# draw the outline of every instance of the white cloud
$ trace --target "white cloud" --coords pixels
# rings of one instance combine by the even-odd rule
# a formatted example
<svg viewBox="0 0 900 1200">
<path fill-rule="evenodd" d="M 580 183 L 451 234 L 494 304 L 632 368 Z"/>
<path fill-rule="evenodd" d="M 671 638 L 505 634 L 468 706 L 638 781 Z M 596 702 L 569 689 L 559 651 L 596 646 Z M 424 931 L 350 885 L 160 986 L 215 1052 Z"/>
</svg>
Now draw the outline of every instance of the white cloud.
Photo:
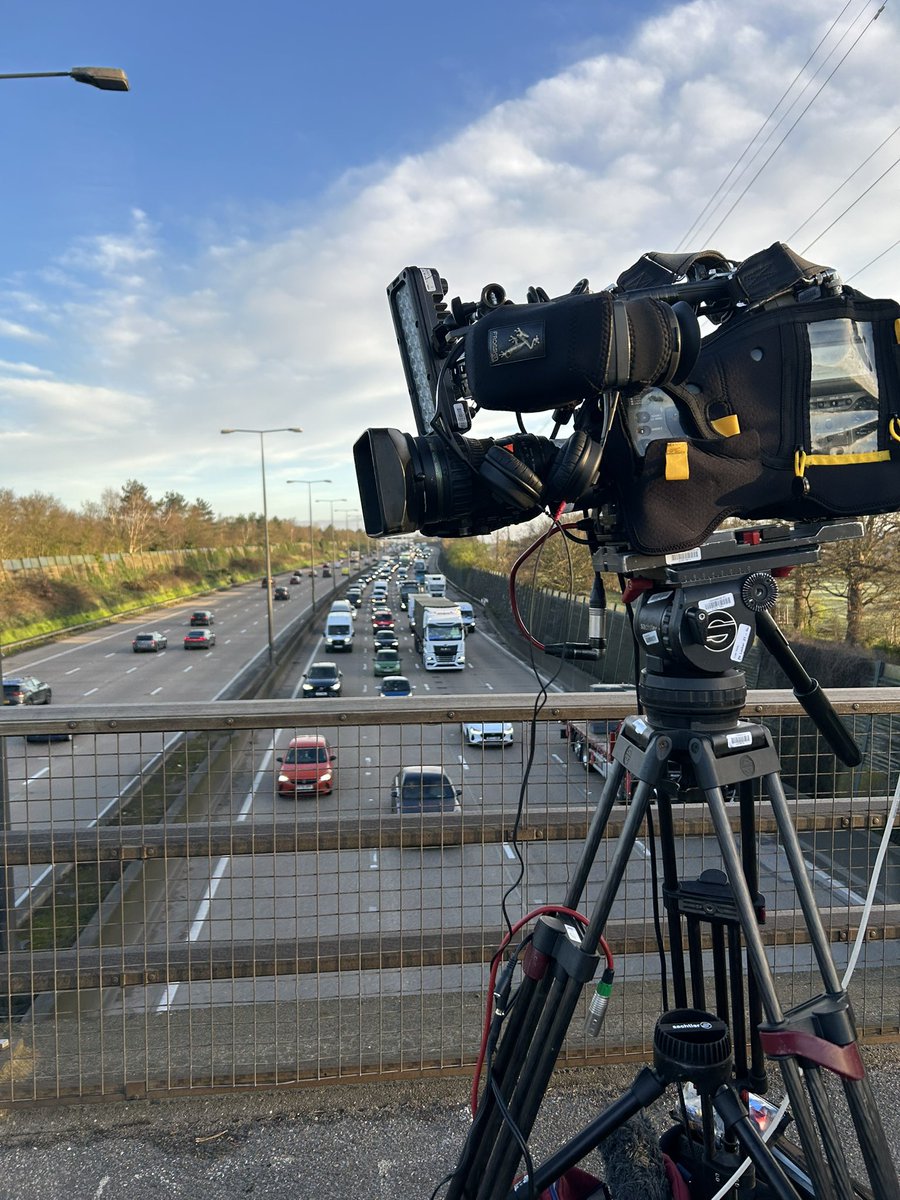
<svg viewBox="0 0 900 1200">
<path fill-rule="evenodd" d="M 594 55 L 503 104 L 426 153 L 349 172 L 323 198 L 317 217 L 299 222 L 286 211 L 275 233 L 270 210 L 261 215 L 261 235 L 212 227 L 205 213 L 192 214 L 205 239 L 192 256 L 168 248 L 166 229 L 137 209 L 124 230 L 82 240 L 56 265 L 54 291 L 31 279 L 19 289 L 36 314 L 0 337 L 52 337 L 46 358 L 59 390 L 31 394 L 32 416 L 8 378 L 0 382 L 34 448 L 19 445 L 8 485 L 27 492 L 41 478 L 58 430 L 42 421 L 51 411 L 80 437 L 94 438 L 97 464 L 109 464 L 104 478 L 87 478 L 77 462 L 60 455 L 52 477 L 59 495 L 72 504 L 137 475 L 157 494 L 169 487 L 206 497 L 219 512 L 259 509 L 258 459 L 251 439 L 220 439 L 219 427 L 303 425 L 305 434 L 267 440 L 271 511 L 305 511 L 305 498 L 280 483 L 289 472 L 332 477 L 334 494 L 356 499 L 350 446 L 366 425 L 413 426 L 385 297 L 388 280 L 410 262 L 437 267 L 448 276 L 452 296 L 476 297 L 485 282 L 499 280 L 516 299 L 534 282 L 559 295 L 584 274 L 603 287 L 647 249 L 674 249 L 834 18 L 826 0 L 759 0 L 750 7 L 727 0 L 694 0 L 644 23 L 625 52 Z M 892 72 L 900 47 L 897 20 L 887 11 L 869 31 L 713 240 L 717 247 L 737 258 L 787 236 L 900 120 Z M 900 180 L 891 177 L 809 252 L 848 275 L 893 241 Z M 900 268 L 900 251 L 858 281 L 868 291 L 890 295 Z M 849 188 L 799 236 L 801 250 L 856 194 Z M 694 243 L 698 247 L 747 181 L 740 181 Z M 475 435 L 498 432 L 503 417 L 477 422 Z M 887 158 L 859 177 L 861 189 L 886 165 Z"/>
</svg>

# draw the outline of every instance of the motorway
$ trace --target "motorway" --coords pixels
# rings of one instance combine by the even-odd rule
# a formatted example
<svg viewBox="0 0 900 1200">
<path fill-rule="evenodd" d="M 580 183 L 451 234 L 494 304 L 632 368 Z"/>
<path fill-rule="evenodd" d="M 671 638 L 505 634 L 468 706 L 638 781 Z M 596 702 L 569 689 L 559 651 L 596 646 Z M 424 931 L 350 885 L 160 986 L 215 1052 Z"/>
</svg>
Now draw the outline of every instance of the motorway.
<svg viewBox="0 0 900 1200">
<path fill-rule="evenodd" d="M 508 842 L 437 849 L 380 849 L 171 861 L 152 880 L 136 884 L 112 923 L 128 941 L 183 942 L 312 938 L 499 926 L 501 896 L 511 888 L 508 904 L 514 916 L 562 897 L 580 848 L 576 842 L 527 843 L 520 848 L 527 868 L 522 881 L 514 849 Z M 210 785 L 210 819 L 264 823 L 291 817 L 304 824 L 339 815 L 343 822 L 374 815 L 390 823 L 390 785 L 400 765 L 439 763 L 461 789 L 464 814 L 515 813 L 527 751 L 526 729 L 517 725 L 512 747 L 483 750 L 464 745 L 459 724 L 343 728 L 316 724 L 317 701 L 297 699 L 297 726 L 253 734 L 228 759 Z M 52 683 L 57 703 L 209 700 L 221 695 L 247 662 L 266 651 L 266 592 L 254 583 L 7 659 L 6 674 L 31 672 Z M 153 766 L 170 735 L 107 735 L 43 747 L 7 738 L 12 827 L 95 823 Z M 250 980 L 242 983 L 162 985 L 109 996 L 107 1005 L 160 1012 L 191 1005 L 378 992 L 382 994 L 481 985 L 483 968 L 469 967 Z M 498 693 L 535 694 L 535 674 L 482 625 L 468 640 L 465 671 L 426 672 L 416 659 L 405 613 L 399 611 L 391 582 L 403 667 L 421 697 L 483 696 Z M 603 780 L 570 756 L 554 722 L 539 725 L 525 808 L 532 820 L 547 812 L 587 813 L 595 806 Z M 277 796 L 275 758 L 299 730 L 324 732 L 337 755 L 334 794 L 291 801 Z M 354 652 L 327 655 L 317 629 L 297 652 L 279 698 L 298 697 L 303 675 L 313 661 L 333 658 L 342 670 L 345 697 L 377 697 L 368 595 L 357 615 Z M 637 841 L 612 917 L 643 923 L 650 913 L 649 848 Z M 770 910 L 795 908 L 794 891 L 783 855 L 772 836 L 760 838 L 761 887 Z M 856 858 L 853 872 L 816 870 L 816 891 L 822 907 L 858 905 L 865 872 Z M 180 644 L 192 609 L 212 607 L 218 644 L 211 650 L 185 652 Z M 676 846 L 679 867 L 688 878 L 719 862 L 712 840 L 692 836 Z M 274 604 L 277 630 L 301 619 L 310 604 L 309 580 L 291 588 L 291 601 Z M 169 649 L 156 655 L 131 652 L 133 633 L 151 628 L 168 634 Z M 608 843 L 603 844 L 590 876 L 585 905 L 589 907 L 605 874 Z M 22 904 L 40 876 L 37 867 L 15 898 Z M 804 948 L 790 948 L 789 966 L 802 965 Z M 319 578 L 316 598 L 330 585 Z M 655 969 L 641 957 L 640 971 Z"/>
</svg>

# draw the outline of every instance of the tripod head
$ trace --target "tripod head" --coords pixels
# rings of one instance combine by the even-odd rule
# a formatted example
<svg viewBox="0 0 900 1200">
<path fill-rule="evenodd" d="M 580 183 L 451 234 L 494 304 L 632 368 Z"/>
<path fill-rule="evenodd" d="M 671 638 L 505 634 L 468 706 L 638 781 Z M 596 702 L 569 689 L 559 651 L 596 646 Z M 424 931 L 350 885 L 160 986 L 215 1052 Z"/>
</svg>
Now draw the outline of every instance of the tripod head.
<svg viewBox="0 0 900 1200">
<path fill-rule="evenodd" d="M 861 754 L 816 680 L 808 675 L 770 614 L 778 595 L 777 579 L 795 567 L 818 562 L 822 545 L 861 536 L 863 528 L 858 520 L 791 525 L 779 523 L 717 531 L 699 547 L 687 552 L 665 555 L 645 555 L 617 543 L 602 544 L 593 556 L 595 572 L 614 572 L 627 580 L 622 598 L 634 607 L 634 631 L 645 658 L 638 691 L 652 723 L 696 728 L 699 720 L 711 728 L 732 723 L 746 701 L 746 682 L 742 664 L 756 636 L 786 673 L 798 700 L 835 753 L 848 767 L 860 764 Z"/>
</svg>

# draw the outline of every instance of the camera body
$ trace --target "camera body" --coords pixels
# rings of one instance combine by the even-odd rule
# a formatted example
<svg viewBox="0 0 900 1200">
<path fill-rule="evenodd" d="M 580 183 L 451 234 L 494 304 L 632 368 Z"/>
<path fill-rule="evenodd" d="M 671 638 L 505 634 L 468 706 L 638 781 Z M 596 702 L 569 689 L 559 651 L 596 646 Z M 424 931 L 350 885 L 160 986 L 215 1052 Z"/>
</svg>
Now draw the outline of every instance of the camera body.
<svg viewBox="0 0 900 1200">
<path fill-rule="evenodd" d="M 376 537 L 411 531 L 454 537 L 483 533 L 571 505 L 586 512 L 603 513 L 605 529 L 645 553 L 676 553 L 698 545 L 728 516 L 804 520 L 862 515 L 900 508 L 900 308 L 893 300 L 873 300 L 843 285 L 833 269 L 808 262 L 779 242 L 738 264 L 714 252 L 684 255 L 646 254 L 608 290 L 592 294 L 583 280 L 568 295 L 551 300 L 541 289 L 530 288 L 526 305 L 511 304 L 500 285 L 488 284 L 477 302 L 446 301 L 447 285 L 435 269 L 407 268 L 387 289 L 418 434 L 370 428 L 355 443 L 354 454 L 367 533 Z M 517 413 L 519 430 L 504 439 L 465 437 L 480 409 Z M 553 411 L 557 433 L 571 421 L 570 436 L 546 438 L 523 432 L 522 413 Z M 701 339 L 699 317 L 708 317 L 715 329 Z"/>
</svg>

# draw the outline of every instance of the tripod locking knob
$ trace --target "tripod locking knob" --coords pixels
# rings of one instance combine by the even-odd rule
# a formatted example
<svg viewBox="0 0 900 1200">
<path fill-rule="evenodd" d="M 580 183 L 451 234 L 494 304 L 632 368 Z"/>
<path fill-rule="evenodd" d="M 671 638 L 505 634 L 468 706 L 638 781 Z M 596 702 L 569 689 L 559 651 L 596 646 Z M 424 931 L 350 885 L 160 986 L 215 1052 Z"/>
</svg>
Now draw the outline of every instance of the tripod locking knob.
<svg viewBox="0 0 900 1200">
<path fill-rule="evenodd" d="M 775 605 L 778 595 L 778 588 L 775 579 L 767 572 L 753 572 L 744 579 L 741 589 L 741 596 L 744 603 L 751 612 L 757 613 L 770 611 Z"/>
</svg>

